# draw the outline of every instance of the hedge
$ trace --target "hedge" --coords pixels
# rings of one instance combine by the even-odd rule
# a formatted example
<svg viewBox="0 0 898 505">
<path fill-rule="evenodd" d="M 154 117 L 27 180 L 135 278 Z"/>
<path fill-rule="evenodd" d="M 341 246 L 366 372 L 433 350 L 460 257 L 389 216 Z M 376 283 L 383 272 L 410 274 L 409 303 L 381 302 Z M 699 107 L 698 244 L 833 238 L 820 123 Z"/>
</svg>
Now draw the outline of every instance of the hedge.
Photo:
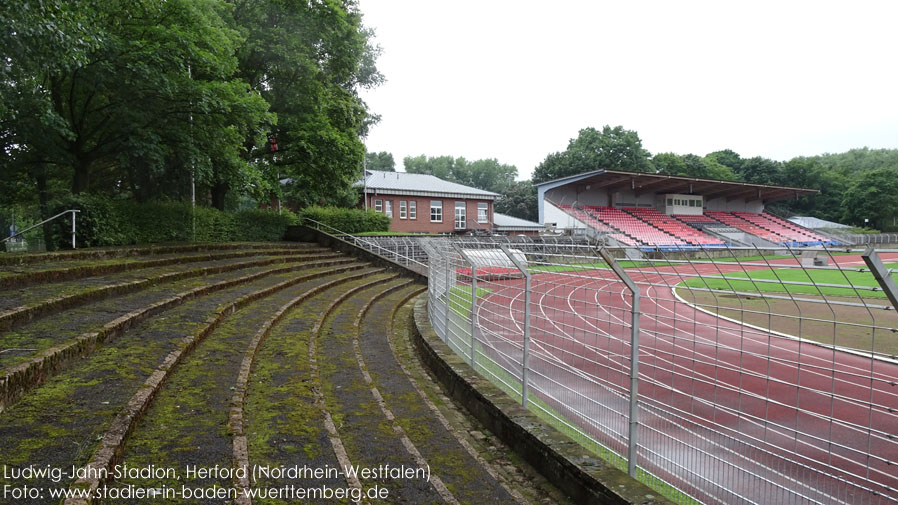
<svg viewBox="0 0 898 505">
<path fill-rule="evenodd" d="M 54 213 L 70 209 L 81 210 L 77 217 L 76 240 L 79 247 L 88 247 L 173 242 L 277 241 L 282 239 L 287 227 L 297 222 L 296 215 L 286 211 L 281 214 L 271 211 L 254 209 L 235 212 L 226 212 L 206 207 L 191 208 L 190 203 L 170 202 L 140 204 L 130 201 L 115 201 L 97 197 L 72 197 L 58 204 Z M 71 222 L 68 217 L 53 222 L 53 243 L 59 248 L 70 248 L 71 234 Z M 195 218 L 195 237 L 192 224 Z"/>
<path fill-rule="evenodd" d="M 314 206 L 303 210 L 300 214 L 301 221 L 312 219 L 342 232 L 352 234 L 368 232 L 388 231 L 391 219 L 382 213 L 357 209 L 351 209 L 332 207 L 324 207 Z"/>
</svg>

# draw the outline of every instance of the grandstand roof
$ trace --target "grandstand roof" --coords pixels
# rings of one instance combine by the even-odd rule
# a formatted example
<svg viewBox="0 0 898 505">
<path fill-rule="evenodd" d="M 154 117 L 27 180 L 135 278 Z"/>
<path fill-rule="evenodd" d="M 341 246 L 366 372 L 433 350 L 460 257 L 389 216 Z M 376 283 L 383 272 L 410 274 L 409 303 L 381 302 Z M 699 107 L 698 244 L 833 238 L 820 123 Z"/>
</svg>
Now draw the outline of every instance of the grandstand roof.
<svg viewBox="0 0 898 505">
<path fill-rule="evenodd" d="M 596 170 L 540 183 L 535 186 L 544 190 L 575 183 L 580 186 L 588 186 L 588 189 L 602 189 L 608 191 L 633 190 L 638 193 L 695 194 L 704 196 L 706 200 L 720 197 L 733 198 L 745 198 L 750 200 L 775 201 L 819 193 L 820 190 L 748 183 L 737 181 L 730 181 L 646 173 L 608 170 Z"/>
</svg>

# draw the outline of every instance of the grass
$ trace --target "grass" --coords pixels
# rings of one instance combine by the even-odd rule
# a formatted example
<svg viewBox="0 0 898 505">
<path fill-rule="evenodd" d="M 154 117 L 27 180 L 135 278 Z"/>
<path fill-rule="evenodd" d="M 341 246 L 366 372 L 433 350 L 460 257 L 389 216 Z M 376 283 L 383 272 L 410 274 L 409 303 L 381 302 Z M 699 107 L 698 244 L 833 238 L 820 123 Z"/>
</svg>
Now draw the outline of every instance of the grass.
<svg viewBox="0 0 898 505">
<path fill-rule="evenodd" d="M 551 426 L 597 457 L 625 473 L 627 472 L 627 460 L 577 428 L 559 412 L 531 392 L 528 396 L 528 410 L 545 423 Z M 480 342 L 476 344 L 478 349 L 475 369 L 501 390 L 517 402 L 521 401 L 521 382 L 492 360 L 487 359 Z M 676 503 L 688 505 L 698 505 L 699 502 L 653 475 L 637 467 L 636 480 L 646 485 Z M 450 342 L 450 347 L 466 360 L 464 352 L 460 352 Z M 470 290 L 468 290 L 468 298 L 470 298 Z"/>
<path fill-rule="evenodd" d="M 466 286 L 459 286 L 457 285 L 450 288 L 450 307 L 453 312 L 464 317 L 468 316 L 472 309 L 472 303 L 471 288 Z M 476 294 L 478 298 L 485 296 L 493 291 L 492 289 L 482 288 L 478 287 Z"/>
<path fill-rule="evenodd" d="M 727 291 L 752 292 L 770 292 L 800 294 L 857 297 L 859 292 L 862 297 L 885 298 L 886 294 L 882 290 L 874 291 L 863 289 L 856 291 L 850 287 L 816 287 L 812 285 L 796 285 L 784 284 L 778 281 L 850 285 L 861 287 L 880 287 L 871 273 L 848 270 L 803 270 L 795 268 L 779 268 L 727 273 L 722 278 L 696 277 L 680 283 L 678 287 L 705 288 Z M 898 262 L 885 265 L 893 269 L 898 268 Z M 778 282 L 751 282 L 754 280 L 770 280 Z M 898 279 L 898 274 L 893 273 L 893 278 Z"/>
<path fill-rule="evenodd" d="M 600 269 L 609 270 L 610 266 L 603 261 L 598 262 L 568 265 L 545 265 L 533 266 L 527 270 L 531 273 L 558 273 L 579 271 Z M 646 261 L 618 260 L 618 264 L 623 268 L 639 268 L 669 266 L 675 264 L 667 261 Z"/>
<path fill-rule="evenodd" d="M 714 261 L 729 262 L 738 262 L 757 261 L 770 260 L 791 259 L 795 259 L 796 257 L 800 257 L 800 251 L 796 251 L 796 256 L 788 255 L 760 255 L 743 257 L 715 258 Z M 832 251 L 828 252 L 833 256 L 838 256 L 856 254 L 856 252 L 837 252 Z"/>
</svg>

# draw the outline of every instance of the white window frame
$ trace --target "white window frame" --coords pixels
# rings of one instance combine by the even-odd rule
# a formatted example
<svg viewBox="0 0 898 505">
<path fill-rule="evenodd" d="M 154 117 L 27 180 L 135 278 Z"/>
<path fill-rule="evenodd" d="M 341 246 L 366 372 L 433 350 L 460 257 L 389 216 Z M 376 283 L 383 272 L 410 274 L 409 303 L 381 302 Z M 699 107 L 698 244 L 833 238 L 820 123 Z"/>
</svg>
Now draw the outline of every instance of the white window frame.
<svg viewBox="0 0 898 505">
<path fill-rule="evenodd" d="M 443 221 L 443 215 L 442 211 L 443 203 L 440 199 L 439 201 L 431 200 L 430 203 L 430 221 L 442 223 Z M 435 219 L 435 214 L 436 216 L 439 219 Z"/>
<path fill-rule="evenodd" d="M 416 202 L 416 200 L 409 201 L 409 219 L 412 220 L 416 220 Z"/>
<path fill-rule="evenodd" d="M 466 229 L 467 222 L 466 221 L 466 201 L 456 201 L 454 205 L 454 228 L 457 230 L 461 230 Z"/>
<path fill-rule="evenodd" d="M 399 218 L 402 219 L 406 219 L 407 217 L 407 201 L 400 201 L 399 204 Z"/>
<path fill-rule="evenodd" d="M 377 212 L 383 212 L 383 201 L 377 198 L 374 202 L 374 210 Z"/>
<path fill-rule="evenodd" d="M 384 212 L 387 216 L 391 218 L 393 217 L 392 206 L 392 200 L 385 200 Z"/>
<path fill-rule="evenodd" d="M 489 223 L 489 204 L 485 202 L 478 202 L 477 207 L 477 223 Z"/>
</svg>

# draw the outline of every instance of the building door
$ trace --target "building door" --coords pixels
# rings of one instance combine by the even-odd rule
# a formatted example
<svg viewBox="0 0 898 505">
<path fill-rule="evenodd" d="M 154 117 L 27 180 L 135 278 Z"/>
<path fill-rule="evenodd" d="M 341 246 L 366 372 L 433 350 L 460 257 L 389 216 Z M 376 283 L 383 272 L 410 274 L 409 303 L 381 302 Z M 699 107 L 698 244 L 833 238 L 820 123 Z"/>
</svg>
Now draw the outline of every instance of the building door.
<svg viewBox="0 0 898 505">
<path fill-rule="evenodd" d="M 455 202 L 455 230 L 462 230 L 466 228 L 466 206 L 465 202 Z"/>
</svg>

